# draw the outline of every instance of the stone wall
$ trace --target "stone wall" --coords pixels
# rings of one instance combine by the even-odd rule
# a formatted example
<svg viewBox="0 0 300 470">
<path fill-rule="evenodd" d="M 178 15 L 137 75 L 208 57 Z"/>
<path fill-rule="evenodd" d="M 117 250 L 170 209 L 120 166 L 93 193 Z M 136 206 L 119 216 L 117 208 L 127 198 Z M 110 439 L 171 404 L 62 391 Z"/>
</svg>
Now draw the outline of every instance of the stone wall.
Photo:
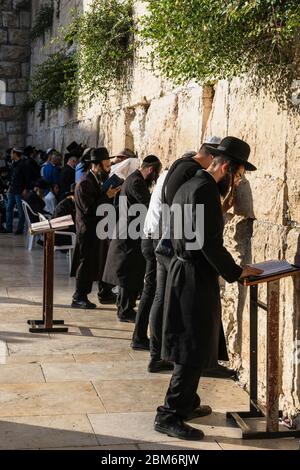
<svg viewBox="0 0 300 470">
<path fill-rule="evenodd" d="M 249 175 L 239 189 L 235 207 L 226 217 L 225 242 L 237 261 L 243 263 L 285 258 L 291 262 L 300 262 L 300 119 L 281 111 L 267 96 L 252 97 L 246 82 L 236 80 L 231 83 L 220 82 L 214 87 L 202 88 L 193 83 L 181 88 L 174 88 L 170 83 L 141 66 L 137 59 L 132 78 L 132 88 L 129 95 L 111 99 L 106 107 L 99 100 L 88 106 L 79 106 L 46 114 L 43 122 L 38 116 L 39 107 L 29 116 L 27 142 L 45 148 L 53 146 L 64 152 L 67 144 L 73 140 L 92 146 L 106 145 L 113 154 L 126 145 L 135 149 L 142 158 L 148 153 L 156 153 L 167 165 L 187 150 L 197 149 L 205 135 L 234 135 L 246 140 L 251 146 L 251 159 L 259 170 Z M 299 366 L 295 360 L 295 346 L 299 340 L 300 304 L 300 282 L 289 278 L 281 283 L 280 346 L 282 375 L 281 392 L 281 404 L 288 414 L 296 413 L 299 408 Z M 222 284 L 223 306 L 223 316 L 232 365 L 240 371 L 241 383 L 247 386 L 249 367 L 249 305 L 248 290 L 236 284 Z M 260 397 L 265 397 L 265 366 L 266 312 L 259 311 L 259 373 Z M 53 33 L 68 20 L 70 5 L 75 3 L 68 0 L 60 0 L 60 14 L 54 16 Z M 38 40 L 33 46 L 31 60 L 32 66 L 42 61 L 45 53 L 42 40 Z M 143 2 L 136 2 L 136 15 L 141 14 L 144 10 Z M 86 9 L 88 1 L 77 0 L 75 5 Z M 266 293 L 264 287 L 259 289 L 261 298 L 265 300 Z M 41 2 L 34 0 L 33 13 Z"/>
<path fill-rule="evenodd" d="M 29 34 L 31 17 L 28 5 L 24 3 L 24 0 L 1 0 L 0 5 L 1 9 L 0 14 L 0 81 L 2 91 L 0 105 L 0 156 L 6 148 L 14 146 L 24 146 L 26 134 L 26 117 L 20 115 L 18 108 L 23 102 L 25 98 L 28 86 L 30 49 Z"/>
</svg>

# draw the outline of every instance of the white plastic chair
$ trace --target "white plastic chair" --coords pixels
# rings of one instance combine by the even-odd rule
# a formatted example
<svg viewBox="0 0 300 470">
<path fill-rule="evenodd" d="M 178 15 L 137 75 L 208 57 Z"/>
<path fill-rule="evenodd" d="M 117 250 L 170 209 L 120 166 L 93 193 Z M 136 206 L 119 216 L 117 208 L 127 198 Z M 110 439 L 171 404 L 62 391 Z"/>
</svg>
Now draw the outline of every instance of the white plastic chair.
<svg viewBox="0 0 300 470">
<path fill-rule="evenodd" d="M 39 218 L 39 214 L 34 212 L 26 201 L 22 200 L 22 205 L 25 217 L 25 231 L 27 235 L 26 242 L 26 248 L 30 251 L 32 250 L 34 242 L 39 236 L 40 235 L 31 235 L 29 231 L 29 228 L 31 224 L 31 222 L 29 214 L 31 214 L 36 217 Z"/>
<path fill-rule="evenodd" d="M 73 256 L 74 251 L 76 242 L 76 234 L 72 232 L 60 231 L 55 231 L 56 236 L 57 235 L 61 235 L 68 236 L 70 241 L 70 243 L 66 245 L 54 245 L 54 251 L 62 250 L 66 250 L 68 251 L 69 265 L 69 272 L 71 272 Z M 39 217 L 41 221 L 46 219 L 45 215 L 39 214 Z"/>
<path fill-rule="evenodd" d="M 76 242 L 76 234 L 72 232 L 58 231 L 56 231 L 55 234 L 60 235 L 64 235 L 70 237 L 70 243 L 67 245 L 59 245 L 61 246 L 55 245 L 54 247 L 54 251 L 61 250 L 68 250 L 69 266 L 69 272 L 71 272 L 73 256 Z"/>
</svg>

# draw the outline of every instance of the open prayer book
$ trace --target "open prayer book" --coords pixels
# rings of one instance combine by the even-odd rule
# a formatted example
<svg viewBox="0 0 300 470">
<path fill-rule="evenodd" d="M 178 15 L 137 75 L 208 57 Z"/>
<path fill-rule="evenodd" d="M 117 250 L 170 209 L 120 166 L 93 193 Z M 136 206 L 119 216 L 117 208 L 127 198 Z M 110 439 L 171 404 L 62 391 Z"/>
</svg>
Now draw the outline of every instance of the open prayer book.
<svg viewBox="0 0 300 470">
<path fill-rule="evenodd" d="M 285 260 L 270 260 L 264 262 L 253 264 L 249 264 L 249 266 L 263 270 L 263 273 L 260 274 L 255 276 L 256 278 L 275 275 L 279 273 L 292 270 L 295 267 L 289 263 Z"/>
<path fill-rule="evenodd" d="M 61 230 L 65 229 L 73 225 L 74 225 L 74 223 L 71 215 L 66 215 L 68 216 L 64 216 L 57 218 L 49 220 L 42 220 L 42 221 L 31 224 L 30 229 L 29 229 L 31 234 L 39 234 L 50 231 Z"/>
</svg>

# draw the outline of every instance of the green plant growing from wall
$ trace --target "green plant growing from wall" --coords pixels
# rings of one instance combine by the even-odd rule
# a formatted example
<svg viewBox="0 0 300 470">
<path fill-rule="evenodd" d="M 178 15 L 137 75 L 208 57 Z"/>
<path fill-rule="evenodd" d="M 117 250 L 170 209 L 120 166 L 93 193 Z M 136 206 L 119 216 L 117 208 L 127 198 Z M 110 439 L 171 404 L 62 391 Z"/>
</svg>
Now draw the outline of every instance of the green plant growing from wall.
<svg viewBox="0 0 300 470">
<path fill-rule="evenodd" d="M 78 86 L 77 76 L 78 68 L 76 58 L 74 54 L 68 55 L 63 52 L 57 52 L 52 54 L 41 64 L 36 67 L 33 75 L 30 81 L 30 90 L 27 99 L 27 103 L 31 109 L 35 103 L 39 102 L 43 103 L 48 110 L 57 109 L 63 106 L 67 106 L 72 104 L 77 100 L 78 94 Z"/>
<path fill-rule="evenodd" d="M 53 0 L 48 3 L 42 5 L 35 15 L 33 24 L 30 35 L 32 40 L 34 40 L 44 35 L 46 31 L 51 29 L 53 24 L 54 7 Z"/>
<path fill-rule="evenodd" d="M 288 104 L 288 97 L 293 79 L 298 78 L 296 70 L 299 66 L 299 57 L 297 60 L 297 36 L 299 41 L 300 17 L 300 0 L 161 0 L 159 1 L 146 1 L 149 13 L 141 18 L 141 38 L 152 45 L 152 59 L 165 76 L 177 83 L 183 83 L 190 80 L 195 80 L 202 84 L 221 79 L 229 79 L 246 74 L 252 78 L 252 86 L 255 91 L 265 88 L 283 105 Z"/>
<path fill-rule="evenodd" d="M 129 81 L 134 54 L 133 32 L 134 28 L 133 19 L 133 0 L 94 0 L 87 12 L 77 15 L 64 33 L 64 39 L 68 44 L 75 43 L 77 48 L 77 54 L 79 66 L 79 80 L 82 94 L 90 98 L 94 98 L 99 96 L 106 97 L 111 90 L 125 91 Z"/>
</svg>

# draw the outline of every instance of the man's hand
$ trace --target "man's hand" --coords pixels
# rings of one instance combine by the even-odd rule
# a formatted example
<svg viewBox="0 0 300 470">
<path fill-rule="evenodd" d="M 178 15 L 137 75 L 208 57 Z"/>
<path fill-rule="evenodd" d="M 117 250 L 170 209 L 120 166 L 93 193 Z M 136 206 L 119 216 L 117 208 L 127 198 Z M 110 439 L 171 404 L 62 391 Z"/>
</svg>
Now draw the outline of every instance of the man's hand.
<svg viewBox="0 0 300 470">
<path fill-rule="evenodd" d="M 243 271 L 240 277 L 243 278 L 245 278 L 251 276 L 257 276 L 263 273 L 263 270 L 246 265 L 243 269 Z"/>
<path fill-rule="evenodd" d="M 116 194 L 121 190 L 121 186 L 119 186 L 115 188 L 114 189 L 111 185 L 110 187 L 106 193 L 107 197 L 111 199 L 111 198 L 115 197 Z"/>
</svg>

